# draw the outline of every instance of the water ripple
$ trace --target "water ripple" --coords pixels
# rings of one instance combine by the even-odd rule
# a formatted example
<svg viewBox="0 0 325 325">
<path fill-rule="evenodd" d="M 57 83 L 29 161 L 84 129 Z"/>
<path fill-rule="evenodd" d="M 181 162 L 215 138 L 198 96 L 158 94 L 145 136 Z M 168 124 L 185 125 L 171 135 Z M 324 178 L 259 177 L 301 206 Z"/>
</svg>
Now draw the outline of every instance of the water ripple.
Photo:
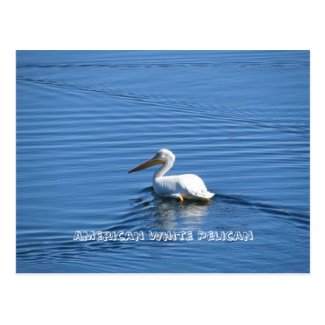
<svg viewBox="0 0 325 325">
<path fill-rule="evenodd" d="M 197 114 L 202 117 L 203 115 L 206 119 L 213 117 L 213 118 L 229 120 L 237 123 L 252 124 L 256 127 L 265 128 L 289 133 L 300 134 L 309 134 L 308 125 L 292 125 L 288 122 L 284 123 L 272 121 L 268 122 L 243 117 L 240 110 L 237 110 L 237 117 L 235 112 L 232 108 L 231 113 L 227 113 L 228 109 L 223 109 L 219 107 L 213 107 L 214 111 L 201 110 L 206 107 L 196 103 L 182 102 L 173 99 L 150 96 L 142 94 L 138 94 L 124 89 L 108 88 L 96 88 L 89 86 L 51 80 L 32 78 L 21 75 L 17 75 L 17 80 L 19 81 L 28 82 L 55 87 L 72 89 L 78 91 L 92 92 L 111 96 L 122 99 L 130 100 L 152 105 L 166 107 L 188 114 Z"/>
</svg>

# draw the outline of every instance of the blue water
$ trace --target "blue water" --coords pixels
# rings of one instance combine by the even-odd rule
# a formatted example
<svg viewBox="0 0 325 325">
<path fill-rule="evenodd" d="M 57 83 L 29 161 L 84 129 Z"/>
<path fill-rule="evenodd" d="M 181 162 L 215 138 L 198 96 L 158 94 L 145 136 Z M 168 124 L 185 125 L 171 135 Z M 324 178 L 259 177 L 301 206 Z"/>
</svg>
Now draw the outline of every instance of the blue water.
<svg viewBox="0 0 325 325">
<path fill-rule="evenodd" d="M 300 272 L 309 272 L 309 51 L 17 51 L 17 272 Z M 209 190 L 217 194 L 210 203 L 187 201 L 183 203 L 154 195 L 152 187 L 152 177 L 155 167 L 132 174 L 126 172 L 148 158 L 161 148 L 168 148 L 176 154 L 176 162 L 169 174 L 195 173 L 203 178 Z M 75 237 L 76 232 L 144 232 L 145 238 L 139 241 L 103 240 L 98 237 L 82 241 Z M 197 238 L 199 232 L 252 233 L 250 240 L 201 240 Z M 193 240 L 175 240 L 165 241 L 149 240 L 149 231 L 193 232 Z"/>
</svg>

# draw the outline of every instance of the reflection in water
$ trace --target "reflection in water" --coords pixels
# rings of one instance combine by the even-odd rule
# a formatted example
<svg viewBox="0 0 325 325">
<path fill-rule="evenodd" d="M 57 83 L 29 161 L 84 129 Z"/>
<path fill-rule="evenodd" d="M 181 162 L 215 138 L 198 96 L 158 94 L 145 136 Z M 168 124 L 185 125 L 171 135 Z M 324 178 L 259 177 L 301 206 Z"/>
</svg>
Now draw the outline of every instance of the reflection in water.
<svg viewBox="0 0 325 325">
<path fill-rule="evenodd" d="M 141 196 L 134 199 L 132 205 L 136 207 L 135 215 L 139 213 L 141 209 L 142 214 L 151 215 L 150 227 L 171 229 L 177 227 L 181 221 L 183 230 L 186 228 L 195 225 L 200 225 L 204 217 L 208 212 L 209 206 L 213 203 L 210 201 L 203 201 L 185 200 L 184 202 L 180 202 L 174 199 L 160 196 L 155 194 L 152 187 L 149 187 L 141 191 Z"/>
<path fill-rule="evenodd" d="M 204 202 L 200 201 L 189 201 L 187 200 L 182 203 L 176 200 L 167 198 L 156 198 L 156 207 L 154 215 L 158 217 L 174 217 L 178 216 L 181 217 L 200 218 L 204 216 L 208 211 L 208 207 L 211 202 L 207 201 Z"/>
</svg>

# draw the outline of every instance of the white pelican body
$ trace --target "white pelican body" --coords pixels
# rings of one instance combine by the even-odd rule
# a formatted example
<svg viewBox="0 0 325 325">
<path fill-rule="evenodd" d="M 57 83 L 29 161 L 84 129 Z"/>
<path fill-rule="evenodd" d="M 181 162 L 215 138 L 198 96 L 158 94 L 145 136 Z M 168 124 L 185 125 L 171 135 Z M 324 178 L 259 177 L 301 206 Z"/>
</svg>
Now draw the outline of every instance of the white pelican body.
<svg viewBox="0 0 325 325">
<path fill-rule="evenodd" d="M 159 195 L 177 198 L 181 201 L 187 199 L 208 200 L 212 198 L 215 194 L 208 191 L 203 181 L 199 176 L 192 174 L 187 174 L 171 176 L 164 176 L 173 166 L 175 160 L 175 156 L 169 149 L 161 149 L 155 156 L 129 171 L 129 173 L 135 172 L 148 167 L 160 164 L 162 164 L 161 168 L 156 171 L 154 175 L 153 182 L 154 191 Z"/>
</svg>

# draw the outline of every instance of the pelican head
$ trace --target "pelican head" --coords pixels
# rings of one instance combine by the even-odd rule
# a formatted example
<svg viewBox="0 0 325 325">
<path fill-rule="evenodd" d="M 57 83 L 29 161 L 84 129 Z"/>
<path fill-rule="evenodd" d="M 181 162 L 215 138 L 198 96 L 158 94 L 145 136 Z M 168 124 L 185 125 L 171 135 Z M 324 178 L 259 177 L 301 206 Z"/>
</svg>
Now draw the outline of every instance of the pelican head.
<svg viewBox="0 0 325 325">
<path fill-rule="evenodd" d="M 135 172 L 156 165 L 168 163 L 169 165 L 173 164 L 175 160 L 175 156 L 170 150 L 166 149 L 160 149 L 153 157 L 143 163 L 142 163 L 129 171 L 127 172 L 130 173 Z"/>
</svg>

